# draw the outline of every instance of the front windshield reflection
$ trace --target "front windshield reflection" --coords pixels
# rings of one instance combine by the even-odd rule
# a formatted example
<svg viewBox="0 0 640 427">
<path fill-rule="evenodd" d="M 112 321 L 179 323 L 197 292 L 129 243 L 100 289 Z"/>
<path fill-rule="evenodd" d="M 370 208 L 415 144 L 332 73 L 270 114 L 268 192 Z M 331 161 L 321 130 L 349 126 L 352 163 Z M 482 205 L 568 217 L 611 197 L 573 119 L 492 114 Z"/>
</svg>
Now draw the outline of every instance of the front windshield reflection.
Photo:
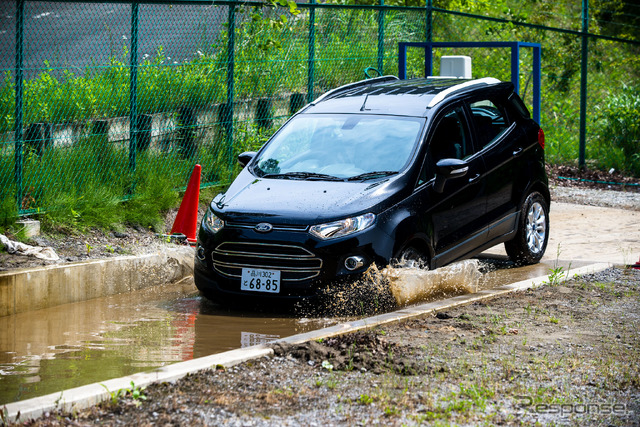
<svg viewBox="0 0 640 427">
<path fill-rule="evenodd" d="M 387 176 L 400 171 L 406 166 L 416 146 L 424 119 L 389 116 L 363 115 L 317 115 L 310 114 L 297 116 L 286 124 L 268 144 L 255 163 L 254 172 L 260 177 L 303 179 L 346 179 L 361 176 L 365 179 Z"/>
</svg>

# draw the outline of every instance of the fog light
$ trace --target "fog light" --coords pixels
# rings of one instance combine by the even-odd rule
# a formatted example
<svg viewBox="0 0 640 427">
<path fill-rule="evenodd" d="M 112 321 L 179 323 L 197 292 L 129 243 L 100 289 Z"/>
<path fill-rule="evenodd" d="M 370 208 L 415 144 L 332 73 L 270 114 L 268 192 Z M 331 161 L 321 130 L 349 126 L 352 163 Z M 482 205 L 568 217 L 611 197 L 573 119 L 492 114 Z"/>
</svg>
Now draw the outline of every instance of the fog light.
<svg viewBox="0 0 640 427">
<path fill-rule="evenodd" d="M 353 271 L 358 269 L 365 265 L 364 264 L 365 259 L 361 256 L 356 256 L 358 255 L 354 256 L 351 256 L 346 259 L 344 264 L 346 269 L 350 271 Z"/>
<path fill-rule="evenodd" d="M 196 253 L 198 259 L 202 261 L 206 260 L 205 259 L 205 251 L 203 247 L 202 246 L 198 246 Z"/>
</svg>

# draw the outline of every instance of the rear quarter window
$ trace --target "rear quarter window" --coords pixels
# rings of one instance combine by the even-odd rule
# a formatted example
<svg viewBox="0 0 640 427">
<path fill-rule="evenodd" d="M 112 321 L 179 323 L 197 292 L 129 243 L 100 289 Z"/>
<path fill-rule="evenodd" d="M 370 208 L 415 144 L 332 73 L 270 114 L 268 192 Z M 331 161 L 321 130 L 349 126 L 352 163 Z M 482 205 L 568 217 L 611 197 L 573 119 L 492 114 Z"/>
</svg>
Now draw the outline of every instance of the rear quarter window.
<svg viewBox="0 0 640 427">
<path fill-rule="evenodd" d="M 507 106 L 509 110 L 508 113 L 518 117 L 514 117 L 515 119 L 519 118 L 523 118 L 527 119 L 531 117 L 530 113 L 525 105 L 521 99 L 517 94 L 513 93 L 509 97 Z"/>
</svg>

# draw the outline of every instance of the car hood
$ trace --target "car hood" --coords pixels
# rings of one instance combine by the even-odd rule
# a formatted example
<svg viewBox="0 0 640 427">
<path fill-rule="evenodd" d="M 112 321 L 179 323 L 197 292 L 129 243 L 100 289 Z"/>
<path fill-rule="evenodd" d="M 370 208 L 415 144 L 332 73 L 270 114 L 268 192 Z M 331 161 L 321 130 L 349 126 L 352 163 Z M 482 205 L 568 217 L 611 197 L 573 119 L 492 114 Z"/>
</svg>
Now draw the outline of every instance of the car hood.
<svg viewBox="0 0 640 427">
<path fill-rule="evenodd" d="M 379 213 L 392 203 L 396 198 L 400 185 L 397 176 L 390 179 L 359 182 L 312 181 L 283 179 L 267 179 L 257 178 L 244 169 L 230 187 L 226 193 L 218 195 L 212 202 L 212 210 L 228 221 L 269 221 L 282 224 L 314 224 L 357 215 L 368 212 Z"/>
</svg>

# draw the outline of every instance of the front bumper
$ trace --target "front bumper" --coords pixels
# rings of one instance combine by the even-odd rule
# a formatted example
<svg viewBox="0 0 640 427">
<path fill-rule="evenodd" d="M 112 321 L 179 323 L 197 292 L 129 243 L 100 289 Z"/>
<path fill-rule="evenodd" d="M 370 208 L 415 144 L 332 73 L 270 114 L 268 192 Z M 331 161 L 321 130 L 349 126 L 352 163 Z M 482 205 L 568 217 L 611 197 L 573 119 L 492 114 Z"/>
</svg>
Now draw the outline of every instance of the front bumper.
<svg viewBox="0 0 640 427">
<path fill-rule="evenodd" d="M 297 300 L 315 297 L 320 288 L 336 282 L 347 282 L 359 277 L 373 264 L 385 265 L 392 256 L 393 240 L 374 225 L 366 230 L 347 237 L 322 241 L 311 236 L 304 227 L 296 230 L 286 229 L 277 229 L 269 233 L 260 233 L 249 227 L 226 227 L 214 235 L 202 226 L 199 233 L 194 268 L 194 278 L 196 286 L 204 295 L 213 300 L 235 300 L 245 298 L 264 300 Z M 281 271 L 282 280 L 280 293 L 245 291 L 240 289 L 240 279 L 242 268 L 255 268 Z M 345 260 L 354 254 L 364 258 L 365 262 L 363 266 L 350 272 L 345 266 Z"/>
</svg>

